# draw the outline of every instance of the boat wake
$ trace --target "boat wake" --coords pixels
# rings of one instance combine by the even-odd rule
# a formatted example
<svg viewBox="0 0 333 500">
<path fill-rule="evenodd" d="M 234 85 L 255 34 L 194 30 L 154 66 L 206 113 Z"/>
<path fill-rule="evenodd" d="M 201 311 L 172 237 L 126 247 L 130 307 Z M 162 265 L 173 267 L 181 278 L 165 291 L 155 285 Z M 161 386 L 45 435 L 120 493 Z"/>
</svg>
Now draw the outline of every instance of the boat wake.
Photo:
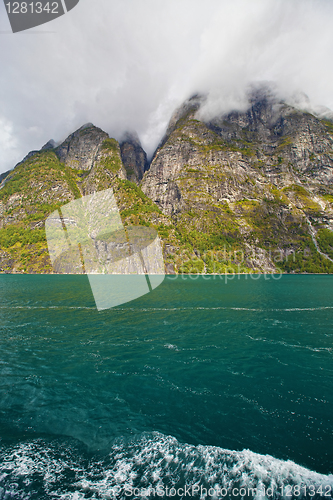
<svg viewBox="0 0 333 500">
<path fill-rule="evenodd" d="M 155 498 L 251 498 L 256 499 L 333 498 L 333 475 L 325 475 L 314 472 L 291 461 L 283 461 L 268 455 L 260 455 L 248 450 L 233 451 L 211 446 L 196 446 L 180 443 L 173 437 L 154 432 L 142 434 L 129 440 L 119 438 L 114 442 L 109 452 L 104 455 L 89 454 L 85 448 L 76 441 L 67 439 L 36 439 L 9 446 L 0 445 L 0 499 L 41 500 L 52 498 L 64 500 L 98 499 Z"/>
</svg>

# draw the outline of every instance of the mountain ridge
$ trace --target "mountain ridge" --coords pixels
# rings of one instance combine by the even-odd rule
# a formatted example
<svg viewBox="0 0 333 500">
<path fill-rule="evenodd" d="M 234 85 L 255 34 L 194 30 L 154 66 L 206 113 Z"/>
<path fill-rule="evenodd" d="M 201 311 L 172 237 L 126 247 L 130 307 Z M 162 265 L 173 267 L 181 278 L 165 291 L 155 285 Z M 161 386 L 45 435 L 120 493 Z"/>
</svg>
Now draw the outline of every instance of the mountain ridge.
<svg viewBox="0 0 333 500">
<path fill-rule="evenodd" d="M 206 96 L 196 95 L 186 101 L 172 116 L 167 130 L 149 164 L 136 133 L 129 133 L 119 142 L 94 125 L 86 124 L 58 145 L 50 141 L 39 151 L 30 153 L 15 168 L 0 179 L 0 272 L 53 272 L 48 257 L 44 228 L 44 220 L 52 210 L 74 199 L 109 187 L 113 188 L 124 224 L 153 226 L 158 231 L 162 242 L 167 272 L 201 273 L 247 272 L 333 272 L 333 122 L 300 110 L 278 99 L 268 92 L 255 90 L 249 100 L 250 106 L 245 112 L 235 111 L 208 120 L 200 116 Z"/>
</svg>

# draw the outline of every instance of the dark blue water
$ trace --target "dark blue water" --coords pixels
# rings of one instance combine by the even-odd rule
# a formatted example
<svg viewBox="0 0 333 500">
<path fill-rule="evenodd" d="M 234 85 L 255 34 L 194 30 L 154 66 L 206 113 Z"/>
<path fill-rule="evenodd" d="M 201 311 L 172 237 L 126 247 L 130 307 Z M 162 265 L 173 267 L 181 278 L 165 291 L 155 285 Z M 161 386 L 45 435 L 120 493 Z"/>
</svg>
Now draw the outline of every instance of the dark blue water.
<svg viewBox="0 0 333 500">
<path fill-rule="evenodd" d="M 141 498 L 142 487 L 168 488 L 195 484 L 208 489 L 225 486 L 231 499 L 231 487 L 257 487 L 255 498 L 263 498 L 263 488 L 273 487 L 273 498 L 333 497 L 333 278 L 329 276 L 284 276 L 279 280 L 242 276 L 226 282 L 218 277 L 169 277 L 153 292 L 121 307 L 97 312 L 87 278 L 83 276 L 29 276 L 1 275 L 0 283 L 0 499 L 22 499 Z M 195 490 L 192 497 L 205 497 Z M 303 488 L 298 496 L 297 485 Z"/>
</svg>

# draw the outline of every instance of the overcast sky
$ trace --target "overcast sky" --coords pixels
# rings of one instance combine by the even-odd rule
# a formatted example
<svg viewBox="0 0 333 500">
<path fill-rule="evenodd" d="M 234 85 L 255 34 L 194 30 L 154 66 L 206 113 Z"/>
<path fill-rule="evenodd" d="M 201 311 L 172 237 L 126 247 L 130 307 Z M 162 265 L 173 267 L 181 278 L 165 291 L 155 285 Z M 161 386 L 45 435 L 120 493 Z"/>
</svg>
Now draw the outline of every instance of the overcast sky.
<svg viewBox="0 0 333 500">
<path fill-rule="evenodd" d="M 80 0 L 79 4 L 67 14 L 47 24 L 22 33 L 12 34 L 3 3 L 0 4 L 0 172 L 9 170 L 32 149 L 38 149 L 51 138 L 58 142 L 85 123 L 92 122 L 117 138 L 127 129 L 136 130 L 148 153 L 152 153 L 163 133 L 174 108 L 194 92 L 209 92 L 207 112 L 214 113 L 244 107 L 246 91 L 250 83 L 260 81 L 275 81 L 280 94 L 288 99 L 295 92 L 304 91 L 314 105 L 321 104 L 333 109 L 333 0 Z"/>
</svg>

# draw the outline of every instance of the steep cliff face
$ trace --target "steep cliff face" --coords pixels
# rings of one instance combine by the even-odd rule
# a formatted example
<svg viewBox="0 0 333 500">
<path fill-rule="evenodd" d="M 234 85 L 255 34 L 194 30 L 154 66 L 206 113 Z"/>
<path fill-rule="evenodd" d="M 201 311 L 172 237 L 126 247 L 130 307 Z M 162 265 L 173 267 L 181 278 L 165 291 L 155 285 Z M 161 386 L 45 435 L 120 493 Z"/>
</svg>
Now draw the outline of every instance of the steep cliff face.
<svg viewBox="0 0 333 500">
<path fill-rule="evenodd" d="M 235 112 L 208 120 L 203 112 L 204 97 L 196 96 L 185 102 L 175 113 L 149 167 L 146 156 L 136 135 L 128 133 L 120 144 L 99 128 L 89 124 L 74 132 L 58 147 L 51 140 L 39 151 L 33 151 L 11 171 L 0 177 L 0 271 L 5 272 L 52 272 L 47 250 L 44 226 L 46 217 L 55 209 L 74 199 L 109 187 L 113 188 L 124 224 L 150 226 L 156 228 L 162 240 L 167 272 L 203 273 L 247 272 L 252 270 L 294 272 L 333 272 L 333 123 L 296 109 L 260 89 L 251 95 L 249 108 L 245 113 Z"/>
<path fill-rule="evenodd" d="M 109 138 L 108 134 L 91 124 L 86 124 L 68 137 L 60 146 L 55 149 L 55 152 L 61 162 L 67 167 L 80 170 L 90 170 L 94 165 L 95 160 L 101 148 L 104 141 Z"/>
<path fill-rule="evenodd" d="M 138 137 L 135 133 L 127 133 L 123 139 L 120 144 L 121 153 L 121 157 L 126 171 L 128 180 L 139 184 L 146 170 L 148 170 L 149 165 L 148 164 L 147 156 L 141 145 L 140 141 Z"/>
<path fill-rule="evenodd" d="M 237 201 L 245 197 L 270 194 L 270 183 L 280 189 L 295 183 L 304 184 L 317 192 L 321 185 L 330 185 L 333 181 L 333 126 L 331 122 L 320 120 L 312 115 L 297 110 L 283 103 L 279 103 L 265 97 L 255 96 L 250 109 L 245 113 L 233 113 L 215 119 L 206 123 L 197 119 L 197 106 L 184 106 L 179 118 L 169 129 L 166 140 L 156 152 L 151 166 L 142 183 L 143 190 L 167 213 L 179 212 L 181 207 L 186 207 L 186 200 L 189 195 L 194 176 L 189 176 L 185 173 L 197 168 L 201 172 L 213 169 L 216 175 L 210 175 L 202 185 L 207 193 L 213 196 L 216 201 Z M 252 182 L 246 183 L 247 176 Z"/>
<path fill-rule="evenodd" d="M 86 125 L 67 138 L 60 146 L 56 147 L 53 141 L 49 141 L 40 151 L 33 151 L 11 171 L 1 178 L 0 191 L 0 272 L 52 272 L 52 268 L 49 260 L 44 226 L 46 217 L 57 208 L 83 195 L 117 185 L 117 181 L 128 178 L 122 162 L 119 144 L 104 132 L 93 125 Z"/>
<path fill-rule="evenodd" d="M 143 192 L 160 207 L 163 213 L 171 217 L 177 229 L 193 248 L 192 258 L 206 252 L 220 249 L 222 244 L 232 241 L 244 252 L 246 265 L 252 267 L 263 249 L 261 269 L 281 268 L 303 270 L 311 269 L 310 259 L 302 257 L 316 253 L 316 234 L 320 240 L 324 228 L 333 229 L 333 127 L 331 122 L 321 120 L 310 114 L 302 112 L 258 90 L 251 97 L 251 105 L 248 111 L 243 113 L 232 113 L 207 121 L 199 120 L 201 100 L 197 97 L 185 103 L 172 119 L 165 138 L 155 154 L 150 168 L 143 178 L 141 185 Z M 331 266 L 331 260 L 322 261 L 323 255 L 318 255 L 324 266 Z M 293 253 L 292 262 L 287 256 Z M 207 266 L 203 259 L 201 267 Z M 271 253 L 276 255 L 276 263 Z"/>
</svg>

